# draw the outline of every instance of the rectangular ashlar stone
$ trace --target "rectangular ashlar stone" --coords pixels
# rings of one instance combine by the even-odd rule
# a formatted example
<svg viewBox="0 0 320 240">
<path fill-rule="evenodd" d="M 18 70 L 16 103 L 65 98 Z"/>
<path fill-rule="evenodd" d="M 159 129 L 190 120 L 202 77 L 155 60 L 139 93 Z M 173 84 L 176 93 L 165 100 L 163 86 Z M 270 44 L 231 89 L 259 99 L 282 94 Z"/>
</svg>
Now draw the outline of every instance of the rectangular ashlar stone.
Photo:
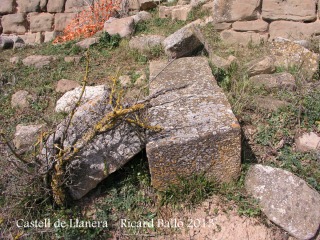
<svg viewBox="0 0 320 240">
<path fill-rule="evenodd" d="M 279 0 L 262 0 L 262 15 L 263 19 L 270 20 L 281 20 L 304 21 L 312 21 L 316 20 L 317 16 L 316 11 L 316 5 L 315 0 L 285 0 L 287 1 Z"/>
<path fill-rule="evenodd" d="M 158 189 L 163 189 L 170 184 L 178 184 L 179 176 L 187 177 L 204 172 L 207 176 L 223 182 L 229 182 L 239 177 L 241 160 L 240 154 L 241 150 L 241 136 L 239 124 L 224 93 L 217 83 L 211 72 L 207 59 L 202 57 L 190 57 L 177 59 L 167 66 L 167 61 L 155 61 L 150 63 L 150 94 L 155 96 L 150 101 L 151 106 L 148 110 L 148 120 L 151 125 L 160 125 L 162 130 L 156 133 L 152 132 L 148 134 L 148 139 L 146 148 L 153 186 Z M 155 94 L 161 92 L 162 94 Z"/>
</svg>

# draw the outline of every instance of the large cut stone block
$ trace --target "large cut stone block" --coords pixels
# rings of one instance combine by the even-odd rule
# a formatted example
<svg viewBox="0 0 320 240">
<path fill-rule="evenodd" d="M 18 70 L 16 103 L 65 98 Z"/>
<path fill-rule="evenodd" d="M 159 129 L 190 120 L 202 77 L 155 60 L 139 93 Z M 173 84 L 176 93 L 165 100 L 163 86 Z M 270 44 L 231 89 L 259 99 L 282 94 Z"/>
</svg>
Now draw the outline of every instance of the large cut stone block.
<svg viewBox="0 0 320 240">
<path fill-rule="evenodd" d="M 167 61 L 156 61 L 150 63 L 150 79 L 154 79 L 150 82 L 150 91 L 151 95 L 163 90 L 162 94 L 158 94 L 150 102 L 151 106 L 147 113 L 151 125 L 161 125 L 163 130 L 157 133 L 149 133 L 146 149 L 149 163 L 153 186 L 158 189 L 163 189 L 169 184 L 178 184 L 178 176 L 188 177 L 194 174 L 205 173 L 208 177 L 212 177 L 219 181 L 227 182 L 236 179 L 240 172 L 240 163 L 241 137 L 239 125 L 223 92 L 218 86 L 209 66 L 207 59 L 202 57 L 179 58 L 165 68 Z"/>
<path fill-rule="evenodd" d="M 262 18 L 269 20 L 282 20 L 305 21 L 312 21 L 317 19 L 316 11 L 316 4 L 314 0 L 285 0 L 287 1 L 279 0 L 262 0 Z"/>
<path fill-rule="evenodd" d="M 13 9 L 14 1 L 12 0 L 1 0 L 0 9 L 0 15 L 4 14 L 13 13 Z"/>
<path fill-rule="evenodd" d="M 9 14 L 2 17 L 1 22 L 3 29 L 3 33 L 7 34 L 14 33 L 21 34 L 25 34 L 26 30 L 26 18 L 25 14 L 19 13 L 15 14 Z"/>
<path fill-rule="evenodd" d="M 258 11 L 260 6 L 261 0 L 215 0 L 213 4 L 213 17 L 215 22 L 231 22 L 249 20 L 254 20 L 258 18 Z"/>
</svg>

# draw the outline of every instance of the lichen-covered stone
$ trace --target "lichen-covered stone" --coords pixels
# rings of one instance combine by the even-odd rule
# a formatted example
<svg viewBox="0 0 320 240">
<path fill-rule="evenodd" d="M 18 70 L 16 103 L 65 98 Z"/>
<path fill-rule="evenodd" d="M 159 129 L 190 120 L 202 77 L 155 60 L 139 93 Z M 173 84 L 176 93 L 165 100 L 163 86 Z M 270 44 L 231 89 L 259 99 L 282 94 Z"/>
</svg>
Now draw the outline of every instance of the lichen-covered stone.
<svg viewBox="0 0 320 240">
<path fill-rule="evenodd" d="M 144 148 L 144 133 L 136 127 L 126 122 L 119 122 L 114 128 L 108 131 L 98 134 L 79 151 L 76 156 L 68 166 L 66 171 L 69 175 L 69 180 L 67 184 L 67 188 L 70 195 L 73 199 L 79 199 L 85 195 L 110 174 L 119 169 Z M 76 111 L 72 119 L 70 127 L 69 127 L 63 144 L 65 148 L 71 147 L 78 141 L 84 141 L 84 135 L 89 129 L 93 128 L 98 121 L 104 116 L 112 111 L 112 107 L 108 104 L 110 91 L 106 90 L 100 95 L 80 106 Z M 53 141 L 61 141 L 68 119 L 59 124 L 55 133 L 55 139 L 51 135 L 47 143 L 49 148 L 43 150 L 42 160 L 46 153 L 52 154 L 51 146 Z"/>
<path fill-rule="evenodd" d="M 188 177 L 203 172 L 219 181 L 230 181 L 236 179 L 240 172 L 240 163 L 241 141 L 240 127 L 223 92 L 218 86 L 212 74 L 207 59 L 200 57 L 179 58 L 164 69 L 168 62 L 165 61 L 156 61 L 150 63 L 150 95 L 165 89 L 168 91 L 151 100 L 151 107 L 148 111 L 148 117 L 151 125 L 159 125 L 164 129 L 157 133 L 149 134 L 146 148 L 153 186 L 158 189 L 163 189 L 170 184 L 178 184 L 178 176 Z M 181 88 L 175 90 L 167 90 L 174 88 Z"/>
<path fill-rule="evenodd" d="M 305 80 L 309 81 L 318 70 L 319 60 L 319 55 L 310 51 L 299 44 L 289 41 L 282 42 L 273 42 L 270 46 L 270 50 L 271 54 L 275 60 L 274 64 L 277 67 L 283 67 L 287 69 L 294 67 L 298 68 Z"/>
<path fill-rule="evenodd" d="M 269 219 L 287 231 L 291 235 L 299 239 L 313 239 L 319 229 L 320 223 L 320 194 L 315 190 L 310 188 L 306 182 L 293 174 L 287 171 L 257 164 L 250 169 L 246 177 L 245 184 L 246 189 L 254 198 L 258 199 L 261 209 Z"/>
</svg>

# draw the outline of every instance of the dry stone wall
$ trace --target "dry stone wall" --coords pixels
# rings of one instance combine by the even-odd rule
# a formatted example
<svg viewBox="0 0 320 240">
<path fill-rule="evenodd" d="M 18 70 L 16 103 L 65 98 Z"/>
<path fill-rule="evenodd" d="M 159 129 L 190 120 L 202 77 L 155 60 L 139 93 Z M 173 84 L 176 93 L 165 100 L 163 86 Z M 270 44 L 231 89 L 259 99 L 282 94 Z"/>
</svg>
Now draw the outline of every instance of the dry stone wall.
<svg viewBox="0 0 320 240">
<path fill-rule="evenodd" d="M 11 35 L 11 34 L 20 36 L 25 42 L 29 44 L 52 40 L 58 33 L 62 31 L 75 16 L 77 12 L 81 11 L 89 6 L 87 5 L 94 0 L 1 0 L 0 9 L 0 34 L 5 35 Z"/>
<path fill-rule="evenodd" d="M 318 0 L 232 0 L 213 0 L 213 18 L 217 30 L 221 31 L 221 36 L 223 40 L 232 43 L 247 43 L 249 37 L 255 42 L 268 39 L 271 40 L 280 37 L 296 40 L 307 39 L 314 35 L 319 35 L 320 31 L 319 8 L 320 4 Z"/>
<path fill-rule="evenodd" d="M 209 4 L 204 5 L 210 6 L 213 20 L 216 29 L 221 32 L 221 37 L 224 41 L 232 43 L 241 43 L 246 44 L 251 41 L 258 43 L 262 41 L 272 40 L 278 37 L 282 37 L 297 40 L 306 39 L 313 35 L 320 35 L 319 4 L 319 0 L 218 0 L 214 0 Z M 28 44 L 45 42 L 53 39 L 58 33 L 62 31 L 75 16 L 77 12 L 81 11 L 86 8 L 93 0 L 1 0 L 0 9 L 0 34 L 5 35 L 18 35 Z M 139 9 L 155 7 L 157 5 L 148 6 L 153 2 L 149 0 L 123 0 L 122 8 L 131 11 L 138 11 Z M 188 14 L 191 10 L 193 4 L 180 6 L 175 6 L 172 15 L 176 13 L 180 16 L 181 12 L 185 13 L 181 20 L 186 20 Z M 162 6 L 160 9 L 160 17 L 168 17 L 168 11 L 164 11 L 166 7 Z"/>
</svg>

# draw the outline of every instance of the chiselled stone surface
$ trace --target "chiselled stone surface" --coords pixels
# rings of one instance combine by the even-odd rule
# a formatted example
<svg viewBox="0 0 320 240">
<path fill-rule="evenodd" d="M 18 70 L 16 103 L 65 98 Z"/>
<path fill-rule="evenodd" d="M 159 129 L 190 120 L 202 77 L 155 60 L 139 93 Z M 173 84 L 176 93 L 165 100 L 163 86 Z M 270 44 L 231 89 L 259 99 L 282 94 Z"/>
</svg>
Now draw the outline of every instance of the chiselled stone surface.
<svg viewBox="0 0 320 240">
<path fill-rule="evenodd" d="M 119 169 L 144 148 L 144 133 L 137 128 L 125 122 L 119 122 L 114 129 L 110 130 L 98 135 L 83 148 L 79 150 L 76 157 L 66 169 L 70 174 L 70 181 L 68 184 L 69 193 L 73 199 L 79 199 L 85 195 L 110 174 Z M 76 143 L 83 140 L 84 134 L 90 129 L 104 116 L 112 111 L 111 105 L 106 104 L 109 100 L 109 91 L 106 90 L 93 99 L 87 102 L 78 108 L 73 117 L 69 128 L 66 135 L 67 137 L 63 143 L 64 147 L 78 146 Z M 66 127 L 67 119 L 58 125 L 55 135 L 55 140 L 62 139 L 62 134 Z M 53 135 L 48 139 L 48 147 L 53 140 Z M 48 148 L 47 152 L 52 152 Z M 47 150 L 43 150 L 44 155 Z"/>
<path fill-rule="evenodd" d="M 168 62 L 165 61 L 150 62 L 150 79 L 156 77 L 150 84 L 150 95 L 165 89 L 172 89 L 151 100 L 151 107 L 148 111 L 149 124 L 162 126 L 162 131 L 149 134 L 146 148 L 153 186 L 159 189 L 163 189 L 170 183 L 178 183 L 177 175 L 186 177 L 206 171 L 207 176 L 213 177 L 220 181 L 230 181 L 237 178 L 240 172 L 240 147 L 240 127 L 223 92 L 218 86 L 212 74 L 207 59 L 201 57 L 179 58 L 164 69 Z"/>
<path fill-rule="evenodd" d="M 178 5 L 176 6 L 169 6 L 171 7 L 164 6 L 160 6 L 159 9 L 159 17 L 162 18 L 171 18 L 174 20 L 179 20 L 186 21 L 188 17 L 188 15 L 192 9 L 192 6 L 190 5 Z"/>
<path fill-rule="evenodd" d="M 316 11 L 316 5 L 314 0 L 285 0 L 287 1 L 279 0 L 262 0 L 262 18 L 269 20 L 283 20 L 306 21 L 312 21 L 317 18 Z"/>
<path fill-rule="evenodd" d="M 216 0 L 214 1 L 213 10 L 213 17 L 215 22 L 227 22 L 242 21 L 253 20 L 257 19 L 257 15 L 260 4 L 260 0 Z"/>
<path fill-rule="evenodd" d="M 275 66 L 288 68 L 291 67 L 298 67 L 303 74 L 304 80 L 311 80 L 314 74 L 317 72 L 319 63 L 319 55 L 310 51 L 299 44 L 289 41 L 282 42 L 273 42 L 270 46 L 270 51 L 272 55 L 275 60 Z"/>
<path fill-rule="evenodd" d="M 314 237 L 318 230 L 320 225 L 320 194 L 315 190 L 310 188 L 306 182 L 293 174 L 284 170 L 261 165 L 254 165 L 249 171 L 246 177 L 245 183 L 246 189 L 254 198 L 258 199 L 261 209 L 269 219 L 284 229 L 291 235 L 299 239 L 310 239 Z"/>
</svg>

